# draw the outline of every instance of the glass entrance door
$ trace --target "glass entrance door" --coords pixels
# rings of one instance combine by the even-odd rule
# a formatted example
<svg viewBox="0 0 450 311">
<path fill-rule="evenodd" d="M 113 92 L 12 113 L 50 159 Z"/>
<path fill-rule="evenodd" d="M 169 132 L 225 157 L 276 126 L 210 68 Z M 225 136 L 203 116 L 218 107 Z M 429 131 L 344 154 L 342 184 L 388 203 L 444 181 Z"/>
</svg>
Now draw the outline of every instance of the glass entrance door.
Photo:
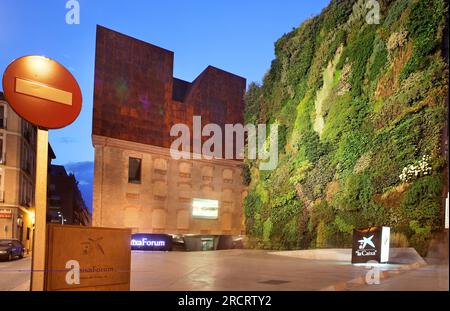
<svg viewBox="0 0 450 311">
<path fill-rule="evenodd" d="M 214 250 L 214 238 L 203 238 L 201 239 L 202 251 L 207 251 Z"/>
</svg>

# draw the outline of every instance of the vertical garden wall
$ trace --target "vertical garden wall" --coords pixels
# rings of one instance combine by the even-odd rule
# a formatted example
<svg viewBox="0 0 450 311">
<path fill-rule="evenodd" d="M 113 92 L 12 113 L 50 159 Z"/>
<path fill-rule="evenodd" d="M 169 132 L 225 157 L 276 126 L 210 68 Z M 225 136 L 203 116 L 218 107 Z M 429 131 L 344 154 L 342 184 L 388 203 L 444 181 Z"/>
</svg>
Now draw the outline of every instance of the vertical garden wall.
<svg viewBox="0 0 450 311">
<path fill-rule="evenodd" d="M 416 0 L 380 1 L 380 24 L 367 24 L 365 1 L 332 1 L 320 15 L 306 21 L 298 28 L 280 38 L 275 45 L 276 58 L 264 78 L 262 85 L 251 84 L 246 95 L 246 123 L 278 123 L 280 160 L 277 169 L 270 171 L 258 171 L 258 160 L 246 161 L 245 180 L 249 186 L 249 193 L 244 202 L 247 235 L 251 246 L 280 249 L 350 246 L 352 229 L 376 225 L 386 225 L 392 228 L 394 245 L 415 247 L 424 254 L 432 232 L 442 227 L 442 197 L 447 186 L 446 178 L 447 162 L 441 147 L 447 113 L 448 66 L 442 55 L 442 43 L 447 14 L 444 0 Z"/>
</svg>

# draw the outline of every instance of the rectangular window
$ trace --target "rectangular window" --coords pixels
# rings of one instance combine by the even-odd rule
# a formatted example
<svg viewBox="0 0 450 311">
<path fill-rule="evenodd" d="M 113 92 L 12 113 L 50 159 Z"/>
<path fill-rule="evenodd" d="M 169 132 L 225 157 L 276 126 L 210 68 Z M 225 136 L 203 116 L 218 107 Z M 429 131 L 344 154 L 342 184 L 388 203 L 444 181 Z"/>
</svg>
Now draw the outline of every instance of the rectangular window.
<svg viewBox="0 0 450 311">
<path fill-rule="evenodd" d="M 26 239 L 29 240 L 30 240 L 30 229 L 31 228 L 27 227 L 26 235 Z"/>
<path fill-rule="evenodd" d="M 28 201 L 30 205 L 34 205 L 34 189 L 33 184 L 32 182 L 28 182 Z"/>
<path fill-rule="evenodd" d="M 25 170 L 26 170 L 26 166 L 28 155 L 28 150 L 26 145 L 23 141 L 22 146 L 22 156 L 21 161 L 22 169 Z"/>
<path fill-rule="evenodd" d="M 3 177 L 3 169 L 0 169 L 0 202 L 4 203 L 4 194 Z"/>
<path fill-rule="evenodd" d="M 26 184 L 25 179 L 22 175 L 21 177 L 21 181 L 20 194 L 20 203 L 21 205 L 25 205 L 26 197 Z"/>
<path fill-rule="evenodd" d="M 5 164 L 5 154 L 3 149 L 5 144 L 4 145 L 4 141 L 3 134 L 0 134 L 0 164 Z"/>
<path fill-rule="evenodd" d="M 5 111 L 5 107 L 4 105 L 0 105 L 0 128 L 6 128 L 6 122 Z"/>
<path fill-rule="evenodd" d="M 218 217 L 219 202 L 216 200 L 204 199 L 194 198 L 193 201 L 193 209 L 192 214 L 194 218 L 213 219 L 217 219 Z"/>
<path fill-rule="evenodd" d="M 128 180 L 129 183 L 141 183 L 141 162 L 142 160 L 138 158 L 134 158 L 130 157 L 129 160 Z"/>
</svg>

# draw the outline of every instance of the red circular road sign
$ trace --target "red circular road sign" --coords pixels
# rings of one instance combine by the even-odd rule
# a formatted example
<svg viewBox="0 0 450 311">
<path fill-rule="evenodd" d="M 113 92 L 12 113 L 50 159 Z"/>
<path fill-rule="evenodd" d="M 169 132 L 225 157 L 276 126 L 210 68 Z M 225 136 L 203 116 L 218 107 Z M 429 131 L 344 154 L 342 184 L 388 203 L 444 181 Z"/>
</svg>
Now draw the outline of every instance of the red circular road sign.
<svg viewBox="0 0 450 311">
<path fill-rule="evenodd" d="M 3 76 L 3 91 L 7 101 L 17 114 L 34 125 L 49 129 L 55 129 L 65 127 L 74 121 L 80 113 L 82 101 L 82 96 L 81 91 L 77 82 L 70 72 L 63 66 L 57 62 L 48 58 L 41 56 L 25 56 L 15 60 L 7 67 Z"/>
</svg>

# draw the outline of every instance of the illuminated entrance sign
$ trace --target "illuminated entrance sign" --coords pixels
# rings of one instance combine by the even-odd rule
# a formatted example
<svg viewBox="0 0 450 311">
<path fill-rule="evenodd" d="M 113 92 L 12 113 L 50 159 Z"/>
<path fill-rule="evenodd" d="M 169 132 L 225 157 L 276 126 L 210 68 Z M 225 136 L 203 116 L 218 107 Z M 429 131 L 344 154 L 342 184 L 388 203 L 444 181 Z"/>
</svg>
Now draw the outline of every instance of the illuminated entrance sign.
<svg viewBox="0 0 450 311">
<path fill-rule="evenodd" d="M 171 250 L 172 244 L 172 238 L 170 235 L 160 234 L 143 234 L 140 233 L 132 235 L 131 244 L 131 250 L 158 251 L 167 251 Z"/>
<path fill-rule="evenodd" d="M 134 239 L 132 239 L 131 244 L 133 246 L 154 246 L 152 247 L 159 246 L 165 247 L 166 246 L 166 242 L 164 241 L 155 241 L 149 240 L 145 237 L 140 240 Z"/>
<path fill-rule="evenodd" d="M 194 198 L 193 201 L 193 208 L 192 213 L 193 217 L 197 218 L 210 219 L 216 219 L 218 218 L 218 214 L 219 204 L 218 200 L 202 199 L 198 198 Z"/>
</svg>

